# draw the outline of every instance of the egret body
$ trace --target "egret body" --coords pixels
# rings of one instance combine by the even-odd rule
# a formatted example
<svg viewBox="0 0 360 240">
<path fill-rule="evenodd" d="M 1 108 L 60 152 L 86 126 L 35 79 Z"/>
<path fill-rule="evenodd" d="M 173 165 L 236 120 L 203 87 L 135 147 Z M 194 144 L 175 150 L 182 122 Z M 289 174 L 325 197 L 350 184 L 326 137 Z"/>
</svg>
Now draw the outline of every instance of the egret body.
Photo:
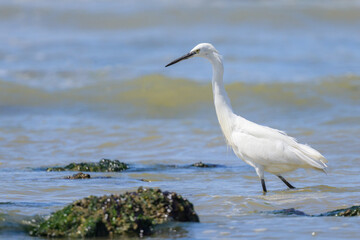
<svg viewBox="0 0 360 240">
<path fill-rule="evenodd" d="M 254 168 L 261 181 L 263 192 L 267 191 L 264 178 L 264 171 L 277 175 L 289 188 L 294 188 L 291 184 L 282 177 L 281 174 L 295 170 L 299 168 L 308 168 L 325 171 L 327 160 L 316 150 L 307 145 L 301 144 L 284 132 L 279 130 L 257 124 L 235 114 L 232 109 L 231 104 L 224 87 L 223 80 L 223 74 L 224 70 L 221 56 L 217 50 L 209 43 L 201 43 L 196 46 L 187 54 L 169 63 L 166 67 L 186 59 L 193 57 L 202 57 L 208 59 L 212 65 L 213 72 L 212 83 L 212 87 L 215 107 L 218 120 L 222 131 L 225 137 L 227 144 L 231 146 L 235 154 L 241 159 Z"/>
</svg>

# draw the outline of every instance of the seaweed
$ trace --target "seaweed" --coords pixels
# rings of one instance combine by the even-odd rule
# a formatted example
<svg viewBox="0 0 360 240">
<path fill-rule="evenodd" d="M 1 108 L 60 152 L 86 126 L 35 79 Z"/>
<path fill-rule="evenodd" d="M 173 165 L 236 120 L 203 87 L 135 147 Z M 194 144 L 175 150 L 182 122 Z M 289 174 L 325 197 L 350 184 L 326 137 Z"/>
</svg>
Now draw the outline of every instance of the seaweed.
<svg viewBox="0 0 360 240">
<path fill-rule="evenodd" d="M 96 172 L 118 172 L 123 171 L 129 168 L 127 164 L 119 161 L 119 160 L 102 159 L 97 163 L 84 163 L 86 162 L 78 163 L 71 163 L 64 167 L 51 167 L 46 169 L 46 171 L 75 171 Z"/>
<path fill-rule="evenodd" d="M 142 236 L 151 234 L 155 225 L 163 224 L 170 221 L 191 222 L 199 222 L 199 218 L 194 210 L 192 203 L 185 199 L 180 195 L 174 192 L 163 192 L 159 189 L 144 188 L 140 186 L 136 192 L 126 192 L 126 194 L 105 196 L 100 197 L 92 196 L 76 201 L 51 215 L 48 219 L 38 224 L 30 231 L 30 235 L 35 236 L 60 237 L 87 237 L 102 236 L 127 235 L 133 235 Z"/>
</svg>

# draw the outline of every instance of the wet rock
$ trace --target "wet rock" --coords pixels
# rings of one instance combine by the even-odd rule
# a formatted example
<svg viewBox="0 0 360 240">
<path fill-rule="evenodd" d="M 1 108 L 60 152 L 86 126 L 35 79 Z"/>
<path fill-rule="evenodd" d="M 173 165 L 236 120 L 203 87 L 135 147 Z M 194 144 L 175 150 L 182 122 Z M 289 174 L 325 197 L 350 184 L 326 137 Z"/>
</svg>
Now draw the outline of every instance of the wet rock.
<svg viewBox="0 0 360 240">
<path fill-rule="evenodd" d="M 84 237 L 126 235 L 133 235 L 141 236 L 151 234 L 155 225 L 161 224 L 170 221 L 183 221 L 198 222 L 199 218 L 195 212 L 192 204 L 181 196 L 173 192 L 163 192 L 158 189 L 148 189 L 140 187 L 136 192 L 128 192 L 124 194 L 99 197 L 92 196 L 79 200 L 52 214 L 50 218 L 37 225 L 30 231 L 30 235 L 36 236 L 59 237 Z"/>
<path fill-rule="evenodd" d="M 331 211 L 318 215 L 319 216 L 341 216 L 345 217 L 360 216 L 360 206 L 354 206 L 347 208 L 343 209 L 339 209 L 337 210 Z"/>
<path fill-rule="evenodd" d="M 76 171 L 95 172 L 117 172 L 122 171 L 128 169 L 128 165 L 118 160 L 101 159 L 98 163 L 72 163 L 64 167 L 57 167 L 47 168 L 46 171 Z"/>
<path fill-rule="evenodd" d="M 308 216 L 315 217 L 334 216 L 341 216 L 345 217 L 360 216 L 360 206 L 353 206 L 348 208 L 335 210 L 320 214 L 314 215 L 310 215 L 298 210 L 294 209 L 294 208 L 278 210 L 273 211 L 270 213 L 276 214 L 287 215 L 291 215 Z"/>
<path fill-rule="evenodd" d="M 88 179 L 92 177 L 88 174 L 86 174 L 81 172 L 76 174 L 75 174 L 71 176 L 67 176 L 66 179 Z"/>
<path fill-rule="evenodd" d="M 217 167 L 217 165 L 213 164 L 208 164 L 202 163 L 201 161 L 196 163 L 195 163 L 190 166 L 205 168 Z"/>
</svg>

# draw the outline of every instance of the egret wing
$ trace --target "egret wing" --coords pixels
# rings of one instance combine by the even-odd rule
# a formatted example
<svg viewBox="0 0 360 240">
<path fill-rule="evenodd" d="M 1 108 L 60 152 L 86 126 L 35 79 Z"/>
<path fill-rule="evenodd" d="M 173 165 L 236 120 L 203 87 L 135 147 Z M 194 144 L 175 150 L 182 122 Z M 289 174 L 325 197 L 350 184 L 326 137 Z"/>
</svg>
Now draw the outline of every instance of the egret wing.
<svg viewBox="0 0 360 240">
<path fill-rule="evenodd" d="M 238 152 L 244 155 L 243 157 L 249 157 L 260 164 L 268 163 L 275 164 L 290 164 L 301 165 L 308 164 L 315 168 L 324 169 L 326 166 L 327 160 L 319 152 L 307 145 L 301 144 L 296 141 L 296 139 L 289 136 L 284 132 L 279 130 L 264 126 L 259 125 L 243 119 L 240 119 L 241 122 L 233 133 L 232 136 L 233 143 Z"/>
</svg>

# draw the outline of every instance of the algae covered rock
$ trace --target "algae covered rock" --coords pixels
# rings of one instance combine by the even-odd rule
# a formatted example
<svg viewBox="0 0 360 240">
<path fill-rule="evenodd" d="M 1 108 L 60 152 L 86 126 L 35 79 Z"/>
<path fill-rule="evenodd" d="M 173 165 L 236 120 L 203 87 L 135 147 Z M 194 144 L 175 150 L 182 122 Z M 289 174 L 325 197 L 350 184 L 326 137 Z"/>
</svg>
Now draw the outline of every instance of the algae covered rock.
<svg viewBox="0 0 360 240">
<path fill-rule="evenodd" d="M 353 206 L 348 208 L 342 209 L 340 209 L 332 211 L 327 212 L 319 215 L 320 216 L 340 216 L 349 217 L 356 216 L 360 216 L 360 206 Z"/>
<path fill-rule="evenodd" d="M 66 179 L 88 179 L 92 177 L 88 174 L 86 174 L 81 172 L 76 174 L 75 174 L 71 176 L 67 176 Z"/>
<path fill-rule="evenodd" d="M 57 167 L 47 168 L 46 171 L 76 171 L 95 172 L 117 172 L 122 171 L 128 169 L 128 165 L 118 160 L 101 159 L 98 163 L 71 163 L 64 167 Z"/>
<path fill-rule="evenodd" d="M 34 236 L 61 237 L 90 237 L 97 236 L 132 235 L 142 236 L 152 233 L 154 225 L 161 224 L 170 221 L 183 221 L 198 222 L 199 218 L 195 212 L 192 204 L 181 196 L 173 192 L 163 192 L 158 189 L 144 188 L 140 187 L 136 192 L 128 192 L 124 194 L 99 197 L 92 196 L 79 200 L 52 214 L 49 219 L 34 227 L 29 233 Z"/>
</svg>

